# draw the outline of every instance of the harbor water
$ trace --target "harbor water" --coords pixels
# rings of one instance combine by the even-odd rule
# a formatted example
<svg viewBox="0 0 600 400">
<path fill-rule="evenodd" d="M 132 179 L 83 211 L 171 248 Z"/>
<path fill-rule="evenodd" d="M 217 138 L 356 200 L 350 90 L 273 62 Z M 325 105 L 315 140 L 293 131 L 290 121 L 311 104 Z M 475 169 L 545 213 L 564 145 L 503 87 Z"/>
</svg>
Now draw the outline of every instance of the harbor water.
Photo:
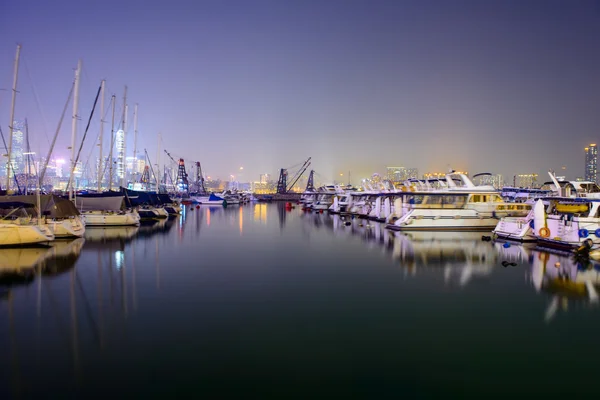
<svg viewBox="0 0 600 400">
<path fill-rule="evenodd" d="M 408 233 L 387 231 L 383 224 L 322 213 L 305 213 L 300 208 L 286 209 L 283 203 L 258 203 L 229 207 L 188 207 L 176 218 L 129 228 L 88 228 L 84 239 L 58 242 L 47 248 L 0 249 L 0 372 L 0 398 L 132 397 L 277 398 L 409 398 L 527 394 L 539 396 L 594 394 L 599 355 L 600 312 L 596 290 L 600 291 L 600 268 L 595 263 L 540 251 L 533 246 L 481 240 L 486 233 L 418 232 Z"/>
</svg>

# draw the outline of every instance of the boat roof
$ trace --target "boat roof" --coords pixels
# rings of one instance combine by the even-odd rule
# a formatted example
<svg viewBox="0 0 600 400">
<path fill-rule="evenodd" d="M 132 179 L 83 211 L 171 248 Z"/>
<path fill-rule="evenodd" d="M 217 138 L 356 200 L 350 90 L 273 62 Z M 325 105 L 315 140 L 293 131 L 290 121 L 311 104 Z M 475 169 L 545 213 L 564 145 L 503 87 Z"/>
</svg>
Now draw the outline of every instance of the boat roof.
<svg viewBox="0 0 600 400">
<path fill-rule="evenodd" d="M 5 202 L 0 202 L 0 209 L 7 209 L 20 208 L 22 207 L 27 208 L 31 208 L 35 207 L 34 204 L 30 203 L 23 202 L 17 201 L 7 201 Z"/>
</svg>

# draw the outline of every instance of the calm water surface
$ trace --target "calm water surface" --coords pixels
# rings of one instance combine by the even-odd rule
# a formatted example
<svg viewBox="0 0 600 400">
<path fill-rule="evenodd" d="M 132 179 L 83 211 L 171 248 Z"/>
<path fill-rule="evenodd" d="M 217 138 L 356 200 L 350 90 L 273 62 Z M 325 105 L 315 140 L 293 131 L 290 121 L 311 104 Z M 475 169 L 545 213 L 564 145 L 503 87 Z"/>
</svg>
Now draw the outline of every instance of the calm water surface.
<svg viewBox="0 0 600 400">
<path fill-rule="evenodd" d="M 365 397 L 378 398 L 520 394 L 547 395 L 594 393 L 598 372 L 600 321 L 596 290 L 600 290 L 598 266 L 520 246 L 481 241 L 482 233 L 396 233 L 385 230 L 382 225 L 321 214 L 306 214 L 297 208 L 286 212 L 282 204 L 252 204 L 239 207 L 187 209 L 181 217 L 137 228 L 88 229 L 85 240 L 59 242 L 51 248 L 0 249 L 0 344 L 0 398 L 63 397 L 146 397 L 265 398 Z M 503 267 L 502 261 L 515 262 L 516 266 Z M 9 274 L 19 265 L 21 273 Z"/>
</svg>

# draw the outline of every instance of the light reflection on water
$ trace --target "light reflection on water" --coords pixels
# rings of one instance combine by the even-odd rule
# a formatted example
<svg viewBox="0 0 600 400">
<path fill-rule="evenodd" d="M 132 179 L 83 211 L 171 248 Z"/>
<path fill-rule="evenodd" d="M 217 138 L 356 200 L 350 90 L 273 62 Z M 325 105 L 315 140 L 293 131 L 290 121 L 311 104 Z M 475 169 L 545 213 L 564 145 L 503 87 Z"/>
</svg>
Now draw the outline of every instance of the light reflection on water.
<svg viewBox="0 0 600 400">
<path fill-rule="evenodd" d="M 594 334 L 598 329 L 598 264 L 540 251 L 534 247 L 483 241 L 481 232 L 390 232 L 381 223 L 285 209 L 282 204 L 255 204 L 227 207 L 186 207 L 179 217 L 134 227 L 89 228 L 84 239 L 59 242 L 49 248 L 0 249 L 0 339 L 10 350 L 0 357 L 0 369 L 6 372 L 0 386 L 0 398 L 42 396 L 52 393 L 57 396 L 109 394 L 114 387 L 130 387 L 122 393 L 141 395 L 170 394 L 173 387 L 209 395 L 289 394 L 314 393 L 315 388 L 347 396 L 359 393 L 404 395 L 479 394 L 490 392 L 507 393 L 521 386 L 538 394 L 578 387 L 582 393 L 593 369 L 562 373 L 564 385 L 543 372 L 548 368 L 543 355 L 560 342 L 560 351 L 551 353 L 557 365 L 567 366 L 596 358 Z M 579 340 L 568 339 L 574 331 Z M 503 267 L 502 261 L 517 263 Z"/>
</svg>

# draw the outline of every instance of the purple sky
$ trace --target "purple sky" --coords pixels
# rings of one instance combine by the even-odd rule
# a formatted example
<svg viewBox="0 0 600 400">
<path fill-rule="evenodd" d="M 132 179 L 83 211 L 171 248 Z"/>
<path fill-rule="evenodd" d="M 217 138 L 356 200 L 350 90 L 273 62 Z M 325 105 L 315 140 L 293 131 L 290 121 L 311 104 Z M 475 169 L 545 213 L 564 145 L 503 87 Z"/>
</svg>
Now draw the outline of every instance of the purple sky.
<svg viewBox="0 0 600 400">
<path fill-rule="evenodd" d="M 449 166 L 473 173 L 487 171 L 512 177 L 514 173 L 535 172 L 547 177 L 546 170 L 565 168 L 569 178 L 583 175 L 583 146 L 600 140 L 600 1 L 514 1 L 288 0 L 100 1 L 96 2 L 4 0 L 0 9 L 0 89 L 11 89 L 15 43 L 23 44 L 16 118 L 28 117 L 34 150 L 46 153 L 68 93 L 78 58 L 84 60 L 80 96 L 80 140 L 100 80 L 106 78 L 108 94 L 116 94 L 121 105 L 124 84 L 128 86 L 130 110 L 139 102 L 139 150 L 147 149 L 155 164 L 157 133 L 162 132 L 166 149 L 176 157 L 201 162 L 208 175 L 225 178 L 244 167 L 242 181 L 257 180 L 260 173 L 278 174 L 278 168 L 295 166 L 311 156 L 314 168 L 326 182 L 350 170 L 355 179 L 384 171 L 385 165 L 417 167 L 420 172 L 446 170 Z M 69 158 L 70 108 L 59 137 L 56 154 Z M 0 123 L 5 134 L 8 130 L 10 91 L 0 91 Z M 83 155 L 88 158 L 100 127 L 96 116 Z M 128 142 L 128 154 L 133 154 L 132 140 Z M 130 113 L 130 140 L 134 132 Z"/>
</svg>

